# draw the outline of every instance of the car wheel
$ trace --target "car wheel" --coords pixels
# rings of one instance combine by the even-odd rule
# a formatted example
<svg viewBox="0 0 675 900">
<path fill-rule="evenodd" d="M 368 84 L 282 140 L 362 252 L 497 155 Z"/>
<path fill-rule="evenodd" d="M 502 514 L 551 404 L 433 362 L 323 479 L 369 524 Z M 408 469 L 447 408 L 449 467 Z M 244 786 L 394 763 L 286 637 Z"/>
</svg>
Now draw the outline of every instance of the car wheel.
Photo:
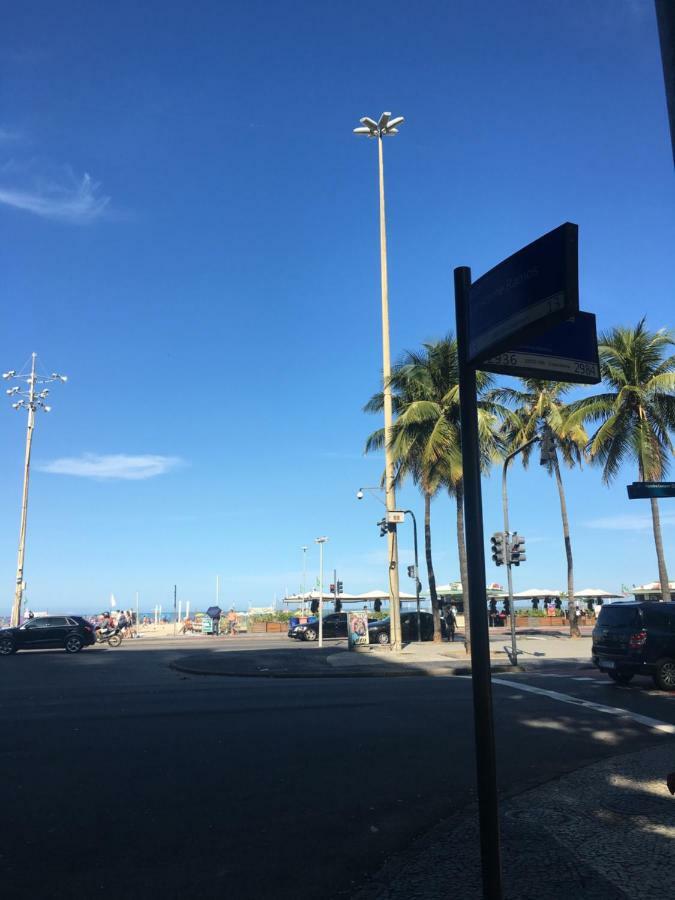
<svg viewBox="0 0 675 900">
<path fill-rule="evenodd" d="M 313 641 L 317 640 L 317 632 L 312 629 L 307 629 L 303 634 L 303 639 L 307 641 Z"/>
<path fill-rule="evenodd" d="M 0 655 L 11 655 L 16 652 L 16 646 L 10 637 L 5 637 L 0 640 Z"/>
<path fill-rule="evenodd" d="M 656 685 L 659 689 L 666 691 L 675 691 L 675 660 L 667 659 L 658 662 L 653 678 Z"/>
<path fill-rule="evenodd" d="M 635 673 L 629 671 L 618 669 L 620 670 L 608 671 L 607 675 L 615 682 L 619 684 L 625 685 L 629 683 L 633 678 Z"/>
<path fill-rule="evenodd" d="M 82 649 L 83 645 L 83 641 L 79 636 L 75 635 L 69 635 L 66 639 L 65 644 L 65 648 L 66 652 L 71 653 L 77 653 Z"/>
<path fill-rule="evenodd" d="M 389 644 L 390 640 L 389 636 L 386 632 L 382 632 L 378 634 L 377 641 L 380 644 L 384 645 Z"/>
</svg>

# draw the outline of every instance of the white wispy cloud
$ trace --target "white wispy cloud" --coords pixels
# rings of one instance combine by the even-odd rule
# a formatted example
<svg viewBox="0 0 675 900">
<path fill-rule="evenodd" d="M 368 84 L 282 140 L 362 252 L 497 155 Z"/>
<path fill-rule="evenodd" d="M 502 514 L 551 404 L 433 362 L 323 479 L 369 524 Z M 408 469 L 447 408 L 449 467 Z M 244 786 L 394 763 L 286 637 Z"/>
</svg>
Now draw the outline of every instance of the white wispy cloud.
<svg viewBox="0 0 675 900">
<path fill-rule="evenodd" d="M 590 528 L 612 530 L 641 531 L 652 529 L 652 519 L 650 514 L 623 514 L 621 515 L 602 517 L 586 521 L 584 525 Z M 675 525 L 675 514 L 662 512 L 660 517 L 662 526 L 666 526 Z"/>
<path fill-rule="evenodd" d="M 0 168 L 0 203 L 18 209 L 49 219 L 75 224 L 88 224 L 100 218 L 109 206 L 110 198 L 101 192 L 101 185 L 86 173 L 79 178 L 68 166 L 50 175 L 36 174 L 34 165 L 18 166 L 11 161 Z"/>
<path fill-rule="evenodd" d="M 157 455 L 131 455 L 121 454 L 101 455 L 86 453 L 79 457 L 64 457 L 36 466 L 42 472 L 105 480 L 142 480 L 162 475 L 184 464 L 184 461 L 177 457 Z"/>
<path fill-rule="evenodd" d="M 0 144 L 7 144 L 18 141 L 20 140 L 22 136 L 20 132 L 14 129 L 4 127 L 0 126 Z"/>
</svg>

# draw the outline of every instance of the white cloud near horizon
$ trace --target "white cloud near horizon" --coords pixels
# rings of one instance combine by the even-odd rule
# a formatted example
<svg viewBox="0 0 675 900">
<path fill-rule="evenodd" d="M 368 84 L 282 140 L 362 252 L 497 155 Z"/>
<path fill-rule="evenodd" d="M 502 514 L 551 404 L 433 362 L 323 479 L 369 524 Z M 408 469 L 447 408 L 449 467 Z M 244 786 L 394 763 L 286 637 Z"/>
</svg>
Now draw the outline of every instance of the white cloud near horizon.
<svg viewBox="0 0 675 900">
<path fill-rule="evenodd" d="M 652 519 L 650 514 L 625 514 L 621 515 L 602 517 L 584 522 L 585 527 L 610 530 L 642 531 L 651 530 L 652 526 Z M 675 514 L 661 512 L 661 526 L 667 526 L 675 525 Z"/>
<path fill-rule="evenodd" d="M 10 143 L 21 140 L 21 133 L 16 130 L 3 127 L 0 127 L 0 144 L 5 143 Z"/>
<path fill-rule="evenodd" d="M 100 455 L 85 452 L 81 457 L 64 457 L 36 467 L 41 472 L 104 480 L 143 480 L 162 475 L 185 464 L 181 458 L 177 457 L 147 454 L 143 455 L 132 455 L 122 454 Z"/>
<path fill-rule="evenodd" d="M 31 213 L 44 218 L 75 224 L 88 224 L 98 219 L 105 213 L 111 199 L 100 192 L 100 183 L 93 180 L 87 172 L 79 179 L 69 167 L 63 168 L 54 177 L 34 176 L 26 177 L 26 171 L 10 163 L 0 168 L 0 204 Z"/>
</svg>

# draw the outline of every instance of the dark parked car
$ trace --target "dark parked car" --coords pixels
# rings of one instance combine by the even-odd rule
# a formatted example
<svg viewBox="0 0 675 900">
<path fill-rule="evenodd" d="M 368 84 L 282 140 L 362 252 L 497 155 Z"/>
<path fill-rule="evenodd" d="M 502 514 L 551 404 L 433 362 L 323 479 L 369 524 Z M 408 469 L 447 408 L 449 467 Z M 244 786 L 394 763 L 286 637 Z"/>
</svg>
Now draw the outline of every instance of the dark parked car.
<svg viewBox="0 0 675 900">
<path fill-rule="evenodd" d="M 296 632 L 300 626 L 301 622 L 291 620 L 287 634 L 289 638 L 298 638 L 299 636 Z M 318 625 L 318 619 L 316 616 L 312 616 L 308 618 L 308 622 L 302 623 L 303 624 Z"/>
<path fill-rule="evenodd" d="M 417 611 L 406 611 L 401 614 L 401 636 L 403 642 L 418 641 L 417 620 Z M 387 644 L 390 642 L 390 618 L 386 618 L 369 624 L 369 643 Z M 429 641 L 433 639 L 433 617 L 431 613 L 425 612 L 420 612 L 420 628 L 422 641 Z M 448 636 L 445 621 L 441 618 L 442 637 Z"/>
<path fill-rule="evenodd" d="M 324 638 L 347 638 L 347 613 L 340 613 L 333 613 L 323 616 L 323 623 L 322 630 Z M 299 639 L 310 641 L 314 641 L 318 639 L 319 629 L 319 622 L 318 621 L 296 626 L 294 630 L 292 636 Z"/>
<path fill-rule="evenodd" d="M 675 691 L 675 602 L 652 602 L 609 603 L 602 606 L 598 621 L 593 631 L 592 659 L 594 664 L 616 682 L 626 684 L 637 674 L 651 675 L 657 687 L 669 691 Z"/>
<path fill-rule="evenodd" d="M 62 648 L 71 653 L 77 653 L 84 647 L 95 643 L 94 627 L 82 616 L 49 616 L 32 618 L 19 627 L 0 629 L 0 655 L 10 655 L 24 649 L 41 649 Z"/>
</svg>

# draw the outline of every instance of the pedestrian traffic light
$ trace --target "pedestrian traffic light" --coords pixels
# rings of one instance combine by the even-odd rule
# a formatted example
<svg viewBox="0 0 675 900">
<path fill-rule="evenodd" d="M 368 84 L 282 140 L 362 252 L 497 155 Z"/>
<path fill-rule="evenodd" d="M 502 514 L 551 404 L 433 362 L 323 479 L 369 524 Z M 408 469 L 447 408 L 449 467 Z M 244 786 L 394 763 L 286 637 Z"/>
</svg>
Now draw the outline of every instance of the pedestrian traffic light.
<svg viewBox="0 0 675 900">
<path fill-rule="evenodd" d="M 525 544 L 525 538 L 515 533 L 512 536 L 510 550 L 510 561 L 511 565 L 519 566 L 521 562 L 526 561 Z"/>
<path fill-rule="evenodd" d="M 339 580 L 337 582 L 337 594 L 339 595 L 343 593 L 343 582 Z"/>
<path fill-rule="evenodd" d="M 507 616 L 510 615 L 510 602 L 508 598 L 504 598 L 503 601 L 503 608 L 504 612 Z"/>
<path fill-rule="evenodd" d="M 334 604 L 335 612 L 337 613 L 341 612 L 342 606 L 342 601 L 338 598 L 337 597 Z"/>
<path fill-rule="evenodd" d="M 547 465 L 555 460 L 556 454 L 555 438 L 550 428 L 547 425 L 543 430 L 540 441 L 540 465 Z"/>
<path fill-rule="evenodd" d="M 417 576 L 416 570 L 416 566 L 410 564 L 407 568 L 407 572 L 408 576 L 412 579 L 415 579 Z"/>
<path fill-rule="evenodd" d="M 334 594 L 335 592 L 336 585 L 333 583 L 332 582 L 329 586 L 329 592 Z"/>
<path fill-rule="evenodd" d="M 318 612 L 319 608 L 319 600 L 315 598 L 316 599 L 312 599 L 310 606 L 311 612 L 312 614 L 316 614 Z"/>
<path fill-rule="evenodd" d="M 389 526 L 385 517 L 379 521 L 377 523 L 380 529 L 380 537 L 385 536 L 389 530 Z"/>
<path fill-rule="evenodd" d="M 506 536 L 503 532 L 499 532 L 492 535 L 491 540 L 492 559 L 495 564 L 499 566 L 505 563 Z"/>
<path fill-rule="evenodd" d="M 381 611 L 382 603 L 381 599 L 377 598 L 376 598 L 373 605 L 374 607 L 374 611 L 378 613 Z"/>
</svg>

